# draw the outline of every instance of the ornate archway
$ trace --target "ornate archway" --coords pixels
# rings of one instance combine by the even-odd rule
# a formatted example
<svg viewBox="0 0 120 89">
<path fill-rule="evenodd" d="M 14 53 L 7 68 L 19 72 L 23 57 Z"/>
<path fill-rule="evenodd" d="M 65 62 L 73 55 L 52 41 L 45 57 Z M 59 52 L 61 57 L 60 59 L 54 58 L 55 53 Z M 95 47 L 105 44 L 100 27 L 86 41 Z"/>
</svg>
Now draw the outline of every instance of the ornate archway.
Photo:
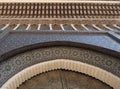
<svg viewBox="0 0 120 89">
<path fill-rule="evenodd" d="M 21 71 L 8 80 L 2 87 L 1 89 L 18 89 L 16 88 L 20 86 L 19 85 L 23 83 L 24 81 L 29 79 L 34 76 L 40 73 L 41 73 L 52 70 L 59 69 L 64 69 L 74 71 L 80 72 L 86 74 L 87 74 L 100 80 L 106 83 L 111 86 L 115 89 L 118 89 L 120 87 L 119 82 L 120 82 L 120 78 L 119 78 L 111 73 L 106 71 L 94 66 L 84 63 L 79 62 L 77 61 L 62 59 L 57 59 L 55 60 L 49 61 L 41 63 L 36 64 L 25 69 Z"/>
<path fill-rule="evenodd" d="M 115 89 L 119 89 L 120 78 L 119 77 L 120 73 L 119 68 L 119 64 L 117 64 L 119 61 L 119 59 L 99 52 L 87 49 L 82 48 L 70 47 L 62 46 L 58 46 L 56 47 L 48 47 L 44 48 L 36 49 L 23 53 L 22 53 L 10 58 L 11 59 L 4 61 L 6 62 L 2 62 L 0 66 L 1 66 L 2 70 L 6 70 L 1 73 L 1 75 L 2 87 L 0 88 L 15 89 L 23 82 L 26 80 L 36 75 L 37 74 L 51 70 L 58 69 L 66 69 L 74 71 L 77 71 L 82 73 L 87 74 L 106 83 L 111 86 Z"/>
<path fill-rule="evenodd" d="M 32 1 L 24 0 L 19 1 L 11 0 L 1 0 L 0 3 L 0 87 L 3 89 L 15 89 L 26 80 L 37 74 L 51 70 L 58 69 L 65 69 L 80 72 L 96 78 L 110 85 L 115 89 L 119 89 L 120 87 L 120 29 L 120 4 L 119 0 L 114 1 L 109 0 L 107 1 L 101 0 L 97 1 L 73 0 L 54 0 L 56 1 L 50 0 L 30 0 Z"/>
</svg>

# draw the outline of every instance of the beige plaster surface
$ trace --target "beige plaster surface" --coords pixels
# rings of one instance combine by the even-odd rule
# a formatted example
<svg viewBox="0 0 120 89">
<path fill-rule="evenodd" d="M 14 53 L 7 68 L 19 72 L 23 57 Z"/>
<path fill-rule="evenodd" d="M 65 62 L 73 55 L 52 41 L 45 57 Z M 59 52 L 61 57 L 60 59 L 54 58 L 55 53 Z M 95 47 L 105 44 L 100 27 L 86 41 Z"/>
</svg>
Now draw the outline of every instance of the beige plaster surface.
<svg viewBox="0 0 120 89">
<path fill-rule="evenodd" d="M 105 0 L 107 1 L 95 0 L 0 0 L 0 4 L 2 2 L 10 2 L 8 3 L 13 2 L 65 2 L 63 3 L 72 2 L 70 3 L 77 2 L 82 2 L 89 3 L 87 2 L 94 3 L 120 3 L 120 1 L 113 1 L 115 0 L 111 1 L 109 1 Z"/>
</svg>

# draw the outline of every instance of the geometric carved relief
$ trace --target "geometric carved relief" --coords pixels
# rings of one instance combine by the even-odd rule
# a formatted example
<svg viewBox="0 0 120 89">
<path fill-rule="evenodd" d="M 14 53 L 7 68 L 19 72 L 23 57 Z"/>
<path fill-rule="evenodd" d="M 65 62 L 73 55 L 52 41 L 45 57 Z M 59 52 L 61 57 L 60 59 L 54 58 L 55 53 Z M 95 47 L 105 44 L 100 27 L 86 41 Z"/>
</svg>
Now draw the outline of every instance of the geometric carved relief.
<svg viewBox="0 0 120 89">
<path fill-rule="evenodd" d="M 120 77 L 120 67 L 119 63 L 120 63 L 119 59 L 115 58 L 111 56 L 106 55 L 101 53 L 86 49 L 81 48 L 69 47 L 48 47 L 46 48 L 42 48 L 33 50 L 23 53 L 17 55 L 5 61 L 0 63 L 0 86 L 1 86 L 10 78 L 20 71 L 24 69 L 25 69 L 25 68 L 37 63 L 48 61 L 56 59 L 68 59 L 78 61 L 92 65 L 96 66 L 109 72 L 110 72 L 115 75 L 119 77 Z"/>
<path fill-rule="evenodd" d="M 119 17 L 120 13 L 119 12 L 119 6 L 120 4 L 118 3 L 83 3 L 75 2 L 77 3 L 73 2 L 75 3 L 0 3 L 0 16 L 2 17 L 23 18 L 87 18 L 85 17 L 90 18 L 110 18 Z"/>
<path fill-rule="evenodd" d="M 53 60 L 44 62 L 35 64 L 36 65 L 33 65 L 24 69 L 23 70 L 16 74 L 5 83 L 1 88 L 2 89 L 17 89 L 17 87 L 19 87 L 22 83 L 38 74 L 53 70 L 62 69 L 74 71 L 86 74 L 100 80 L 105 83 L 109 85 L 115 89 L 119 89 L 120 85 L 119 82 L 120 84 L 120 78 L 114 75 L 109 72 L 105 71 L 104 70 L 94 66 L 84 63 L 83 63 L 79 61 L 75 61 L 68 59 L 55 59 Z"/>
</svg>

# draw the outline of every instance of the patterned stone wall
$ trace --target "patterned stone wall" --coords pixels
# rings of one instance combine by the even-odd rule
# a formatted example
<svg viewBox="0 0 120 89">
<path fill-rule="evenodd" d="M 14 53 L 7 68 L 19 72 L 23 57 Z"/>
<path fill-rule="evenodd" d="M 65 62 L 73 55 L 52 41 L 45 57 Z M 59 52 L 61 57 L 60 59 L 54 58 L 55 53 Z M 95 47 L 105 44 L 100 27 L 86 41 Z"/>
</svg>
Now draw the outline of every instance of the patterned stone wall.
<svg viewBox="0 0 120 89">
<path fill-rule="evenodd" d="M 3 84 L 10 78 L 20 71 L 26 68 L 27 67 L 37 63 L 53 60 L 58 59 L 68 59 L 77 61 L 81 61 L 81 62 L 96 66 L 108 71 L 109 72 L 113 73 L 113 74 L 118 76 L 119 78 L 120 76 L 120 60 L 111 56 L 107 55 L 101 53 L 86 49 L 81 48 L 69 47 L 65 47 L 61 46 L 63 47 L 50 47 L 38 49 L 33 50 L 23 53 L 17 55 L 7 60 L 0 63 L 0 86 L 2 86 L 2 84 Z"/>
</svg>

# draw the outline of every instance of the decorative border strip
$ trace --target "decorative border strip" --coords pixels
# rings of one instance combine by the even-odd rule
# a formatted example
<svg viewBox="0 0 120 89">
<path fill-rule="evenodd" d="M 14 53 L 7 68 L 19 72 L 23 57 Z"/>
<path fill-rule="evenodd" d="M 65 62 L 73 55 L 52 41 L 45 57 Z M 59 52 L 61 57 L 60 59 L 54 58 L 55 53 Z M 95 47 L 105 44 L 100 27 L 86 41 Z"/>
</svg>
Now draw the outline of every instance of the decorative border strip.
<svg viewBox="0 0 120 89">
<path fill-rule="evenodd" d="M 15 17 L 17 18 L 13 17 L 12 18 L 6 17 L 8 18 L 0 18 L 1 22 L 3 20 L 8 20 L 8 21 L 12 20 L 16 20 L 20 21 L 23 20 L 27 20 L 31 21 L 32 20 L 39 21 L 43 20 L 50 21 L 57 20 L 60 21 L 58 20 L 63 21 L 72 21 L 70 20 L 75 21 L 85 21 L 83 20 L 88 21 L 112 21 L 110 20 L 116 21 L 120 21 L 120 18 L 116 17 L 118 18 L 19 18 Z M 119 17 L 120 17 L 120 16 L 119 15 Z"/>
<path fill-rule="evenodd" d="M 1 88 L 2 89 L 17 89 L 17 87 L 27 80 L 38 74 L 48 71 L 58 69 L 63 69 L 75 71 L 83 73 L 93 77 L 102 81 L 106 83 L 115 89 L 119 89 L 120 87 L 120 78 L 112 74 L 111 73 L 97 67 L 84 63 L 76 61 L 69 60 L 65 59 L 56 59 L 56 60 L 44 62 L 36 64 L 25 69 L 18 73 L 7 81 Z"/>
<path fill-rule="evenodd" d="M 109 1 L 111 0 L 106 1 L 108 0 L 28 0 L 30 1 L 24 0 L 1 0 L 0 2 L 8 2 L 6 3 L 10 2 L 8 3 L 13 2 L 11 3 L 17 2 L 21 2 L 25 3 L 26 2 L 49 2 L 52 3 L 50 2 L 54 3 L 53 2 L 57 3 L 55 2 L 60 3 L 58 2 L 63 3 L 61 2 L 66 3 L 73 3 L 77 2 L 78 4 L 78 2 L 89 3 L 119 3 L 119 0 L 115 0 L 117 1 L 113 0 Z"/>
<path fill-rule="evenodd" d="M 111 3 L 113 4 L 109 3 L 78 3 L 80 2 L 76 3 L 75 2 L 73 3 L 57 3 L 53 2 L 55 3 L 0 3 L 0 17 L 4 18 L 8 17 L 9 18 L 16 18 L 14 17 L 21 18 L 119 18 L 120 13 L 119 12 L 119 3 Z"/>
</svg>

